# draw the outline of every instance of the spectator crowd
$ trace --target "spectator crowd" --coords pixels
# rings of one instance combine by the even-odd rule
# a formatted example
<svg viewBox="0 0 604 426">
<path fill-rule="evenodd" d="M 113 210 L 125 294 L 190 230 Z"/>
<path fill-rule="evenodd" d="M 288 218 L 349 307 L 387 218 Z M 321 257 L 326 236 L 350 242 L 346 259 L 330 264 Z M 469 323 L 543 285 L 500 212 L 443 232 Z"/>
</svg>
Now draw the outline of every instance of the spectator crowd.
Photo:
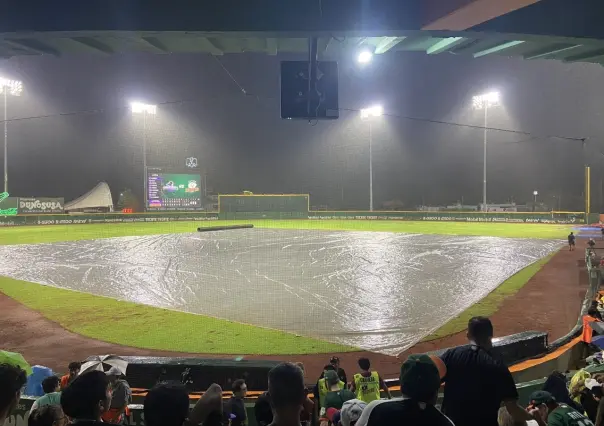
<svg viewBox="0 0 604 426">
<path fill-rule="evenodd" d="M 304 365 L 288 363 L 278 364 L 268 373 L 268 391 L 258 397 L 254 409 L 255 422 L 260 426 L 372 426 L 403 425 L 426 426 L 515 426 L 522 425 L 575 426 L 604 425 L 603 376 L 592 376 L 582 369 L 567 383 L 566 375 L 555 372 L 548 377 L 542 389 L 532 394 L 527 408 L 520 405 L 517 389 L 509 369 L 493 351 L 493 326 L 488 318 L 476 317 L 469 320 L 467 332 L 469 344 L 450 349 L 440 356 L 425 354 L 410 355 L 400 366 L 400 397 L 393 398 L 388 387 L 378 372 L 373 370 L 369 358 L 358 359 L 358 370 L 349 381 L 336 356 L 325 366 L 311 393 L 306 389 Z M 133 399 L 130 387 L 119 369 L 80 371 L 81 365 L 74 361 L 68 367 L 69 373 L 63 377 L 49 376 L 42 381 L 43 395 L 33 403 L 28 419 L 28 426 L 101 426 L 105 424 L 124 424 L 129 415 L 128 406 Z M 150 390 L 144 398 L 144 422 L 146 426 L 170 426 L 217 425 L 245 426 L 250 422 L 245 405 L 247 386 L 245 380 L 235 380 L 231 385 L 232 396 L 228 399 L 223 398 L 223 390 L 217 383 L 210 386 L 192 408 L 186 387 L 179 383 L 160 383 Z M 26 372 L 16 365 L 0 364 L 0 426 L 4 423 L 18 404 L 27 379 Z M 444 382 L 444 394 L 441 406 L 436 403 Z"/>
</svg>

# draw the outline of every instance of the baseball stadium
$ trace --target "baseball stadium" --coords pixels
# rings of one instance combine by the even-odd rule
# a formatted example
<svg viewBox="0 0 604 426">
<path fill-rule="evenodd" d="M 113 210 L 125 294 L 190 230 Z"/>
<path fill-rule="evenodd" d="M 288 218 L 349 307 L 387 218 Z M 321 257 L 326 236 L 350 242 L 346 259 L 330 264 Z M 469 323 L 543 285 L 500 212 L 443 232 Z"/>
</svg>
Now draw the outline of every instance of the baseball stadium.
<svg viewBox="0 0 604 426">
<path fill-rule="evenodd" d="M 423 358 L 438 375 L 432 404 L 440 410 L 448 379 L 445 358 L 452 348 L 481 346 L 470 330 L 474 320 L 491 323 L 488 354 L 501 365 L 523 411 L 554 371 L 565 382 L 579 374 L 585 391 L 587 378 L 604 381 L 604 292 L 600 289 L 604 264 L 604 152 L 598 145 L 604 126 L 596 113 L 602 75 L 604 37 L 572 34 L 572 28 L 534 31 L 521 24 L 558 11 L 551 0 L 522 0 L 510 10 L 491 0 L 453 0 L 446 5 L 353 5 L 323 0 L 313 7 L 242 7 L 251 21 L 191 5 L 196 14 L 146 4 L 134 17 L 120 8 L 113 17 L 94 0 L 75 27 L 64 20 L 46 29 L 11 21 L 0 35 L 0 108 L 4 115 L 3 189 L 0 193 L 0 377 L 11 368 L 27 379 L 13 390 L 15 406 L 0 412 L 0 423 L 22 426 L 41 408 L 36 397 L 60 392 L 58 407 L 69 388 L 94 370 L 126 382 L 129 395 L 106 423 L 144 426 L 143 406 L 155 388 L 175 384 L 194 405 L 221 386 L 220 402 L 240 397 L 245 420 L 227 412 L 229 426 L 269 426 L 254 416 L 254 406 L 265 397 L 273 416 L 277 406 L 268 375 L 285 365 L 303 376 L 304 396 L 312 404 L 296 413 L 303 425 L 350 426 L 355 422 L 333 421 L 322 410 L 329 380 L 361 399 L 364 380 L 378 382 L 373 401 L 393 395 L 406 400 L 404 370 L 408 360 Z M 44 379 L 57 380 L 56 390 L 46 391 Z M 284 23 L 269 18 L 278 9 Z"/>
<path fill-rule="evenodd" d="M 400 354 L 428 347 L 441 349 L 457 343 L 470 316 L 504 317 L 495 326 L 511 335 L 537 327 L 535 320 L 540 317 L 551 342 L 565 335 L 575 326 L 587 288 L 587 274 L 583 277 L 576 263 L 585 257 L 584 251 L 568 252 L 565 240 L 570 231 L 578 232 L 586 218 L 583 212 L 503 213 L 451 212 L 447 213 L 384 211 L 330 212 L 309 210 L 309 195 L 218 195 L 219 212 L 70 214 L 26 215 L 6 216 L 0 239 L 2 259 L 0 288 L 8 308 L 16 308 L 15 302 L 43 317 L 48 326 L 77 340 L 76 350 L 91 354 L 100 343 L 107 353 L 157 355 L 302 360 L 311 368 L 319 368 L 329 353 L 345 359 L 367 350 L 381 361 L 379 369 L 395 376 Z M 534 312 L 525 318 L 522 304 L 532 305 L 535 295 L 564 301 L 569 315 L 550 319 L 551 312 Z M 44 357 L 45 365 L 57 365 L 64 355 L 35 344 Z M 96 189 L 76 201 L 82 205 L 102 204 L 103 192 Z M 14 334 L 22 333 L 22 322 L 16 320 Z M 20 349 L 27 356 L 40 356 Z M 46 358 L 52 352 L 57 360 Z"/>
</svg>

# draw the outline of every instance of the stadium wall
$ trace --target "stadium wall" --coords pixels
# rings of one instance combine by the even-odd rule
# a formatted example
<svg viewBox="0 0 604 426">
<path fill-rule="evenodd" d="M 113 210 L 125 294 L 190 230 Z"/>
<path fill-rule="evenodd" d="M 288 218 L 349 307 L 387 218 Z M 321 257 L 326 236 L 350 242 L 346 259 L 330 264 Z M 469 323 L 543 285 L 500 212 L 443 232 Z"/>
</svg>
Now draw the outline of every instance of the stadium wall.
<svg viewBox="0 0 604 426">
<path fill-rule="evenodd" d="M 51 225 L 74 224 L 153 222 L 190 221 L 233 220 L 292 220 L 299 219 L 322 220 L 391 220 L 424 221 L 475 222 L 512 223 L 576 224 L 581 224 L 585 222 L 583 213 L 573 212 L 527 213 L 503 212 L 431 212 L 411 211 L 407 212 L 387 211 L 370 212 L 366 211 L 333 211 L 287 212 L 172 212 L 129 214 L 118 213 L 100 214 L 16 215 L 0 216 L 0 226 Z"/>
<path fill-rule="evenodd" d="M 432 212 L 422 211 L 376 211 L 372 212 L 362 211 L 309 211 L 309 219 L 318 220 L 398 220 L 421 221 L 446 221 L 469 222 L 490 222 L 513 223 L 538 223 L 561 224 L 580 224 L 585 222 L 584 212 L 537 212 L 533 213 L 507 212 L 452 212 L 436 211 Z"/>
<path fill-rule="evenodd" d="M 70 215 L 66 214 L 58 215 L 26 215 L 0 216 L 0 227 L 4 226 L 49 225 L 81 224 L 124 223 L 133 223 L 140 222 L 145 223 L 162 222 L 185 221 L 207 221 L 218 220 L 218 213 L 202 212 L 194 212 L 186 213 L 178 212 L 171 213 L 163 212 L 161 213 L 131 214 L 124 214 L 120 213 L 112 214 L 84 214 Z"/>
</svg>

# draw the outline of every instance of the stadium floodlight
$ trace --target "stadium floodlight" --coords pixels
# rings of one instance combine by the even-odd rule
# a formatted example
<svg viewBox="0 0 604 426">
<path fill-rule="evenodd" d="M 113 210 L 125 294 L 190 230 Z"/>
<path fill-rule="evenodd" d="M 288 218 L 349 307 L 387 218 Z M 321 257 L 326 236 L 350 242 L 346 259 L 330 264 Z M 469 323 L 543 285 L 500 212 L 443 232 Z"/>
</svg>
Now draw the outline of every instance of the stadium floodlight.
<svg viewBox="0 0 604 426">
<path fill-rule="evenodd" d="M 361 109 L 360 111 L 360 115 L 363 119 L 371 117 L 378 117 L 383 115 L 383 107 L 380 105 L 375 105 L 370 107 Z"/>
<path fill-rule="evenodd" d="M 4 175 L 4 192 L 8 193 L 8 128 L 7 107 L 8 101 L 7 99 L 9 95 L 14 96 L 21 96 L 23 89 L 23 85 L 21 81 L 8 79 L 0 77 L 0 91 L 3 95 L 4 103 Z"/>
<path fill-rule="evenodd" d="M 373 211 L 373 178 L 372 155 L 372 121 L 374 121 L 369 118 L 375 117 L 379 117 L 383 115 L 383 107 L 380 105 L 374 105 L 367 108 L 360 109 L 360 115 L 361 119 L 368 119 L 369 125 L 369 199 L 369 207 L 370 211 Z"/>
<path fill-rule="evenodd" d="M 0 91 L 9 95 L 16 96 L 21 96 L 23 89 L 23 85 L 21 81 L 16 80 L 12 80 L 0 77 Z"/>
<path fill-rule="evenodd" d="M 500 104 L 500 94 L 496 91 L 489 92 L 479 95 L 473 97 L 473 108 L 479 110 L 480 110 L 497 106 Z"/>
<path fill-rule="evenodd" d="M 357 58 L 357 62 L 361 64 L 366 64 L 372 61 L 373 57 L 373 52 L 367 49 L 362 49 L 358 54 Z"/>
<path fill-rule="evenodd" d="M 500 105 L 500 94 L 496 91 L 492 91 L 480 95 L 474 96 L 472 100 L 472 105 L 475 110 L 484 110 L 484 120 L 483 143 L 484 145 L 483 154 L 483 211 L 488 211 L 487 198 L 487 135 L 488 131 L 487 127 L 488 119 L 488 109 Z"/>
<path fill-rule="evenodd" d="M 132 113 L 143 113 L 155 115 L 157 110 L 157 105 L 147 104 L 140 102 L 131 102 L 130 104 Z"/>
<path fill-rule="evenodd" d="M 131 110 L 133 114 L 143 114 L 143 144 L 142 148 L 143 152 L 143 176 L 144 198 L 144 202 L 145 204 L 144 209 L 146 212 L 148 202 L 147 185 L 148 181 L 147 170 L 147 115 L 156 115 L 157 109 L 157 105 L 148 104 L 141 102 L 134 101 L 130 103 Z"/>
</svg>

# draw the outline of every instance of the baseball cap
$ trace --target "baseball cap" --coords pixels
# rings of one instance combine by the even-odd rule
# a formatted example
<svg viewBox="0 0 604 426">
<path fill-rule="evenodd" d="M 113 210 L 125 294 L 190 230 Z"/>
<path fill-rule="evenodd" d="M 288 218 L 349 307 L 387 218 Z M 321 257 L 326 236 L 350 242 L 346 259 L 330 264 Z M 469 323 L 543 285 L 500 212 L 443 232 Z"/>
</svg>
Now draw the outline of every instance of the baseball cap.
<svg viewBox="0 0 604 426">
<path fill-rule="evenodd" d="M 529 398 L 530 402 L 534 405 L 546 404 L 551 402 L 555 402 L 555 399 L 552 394 L 546 391 L 536 391 L 531 394 Z"/>
<path fill-rule="evenodd" d="M 446 367 L 439 357 L 422 354 L 410 355 L 401 367 L 400 381 L 401 385 L 401 392 L 408 397 L 416 400 L 420 402 L 429 402 L 434 396 L 440 387 L 441 380 L 446 373 Z"/>
<path fill-rule="evenodd" d="M 324 377 L 327 383 L 330 384 L 335 384 L 339 382 L 339 378 L 336 372 L 332 370 L 327 370 L 324 375 Z"/>
<path fill-rule="evenodd" d="M 351 426 L 351 424 L 359 420 L 363 411 L 367 405 L 366 403 L 362 401 L 357 399 L 352 399 L 354 400 L 349 400 L 344 403 L 340 412 L 340 422 L 342 426 Z"/>
</svg>

